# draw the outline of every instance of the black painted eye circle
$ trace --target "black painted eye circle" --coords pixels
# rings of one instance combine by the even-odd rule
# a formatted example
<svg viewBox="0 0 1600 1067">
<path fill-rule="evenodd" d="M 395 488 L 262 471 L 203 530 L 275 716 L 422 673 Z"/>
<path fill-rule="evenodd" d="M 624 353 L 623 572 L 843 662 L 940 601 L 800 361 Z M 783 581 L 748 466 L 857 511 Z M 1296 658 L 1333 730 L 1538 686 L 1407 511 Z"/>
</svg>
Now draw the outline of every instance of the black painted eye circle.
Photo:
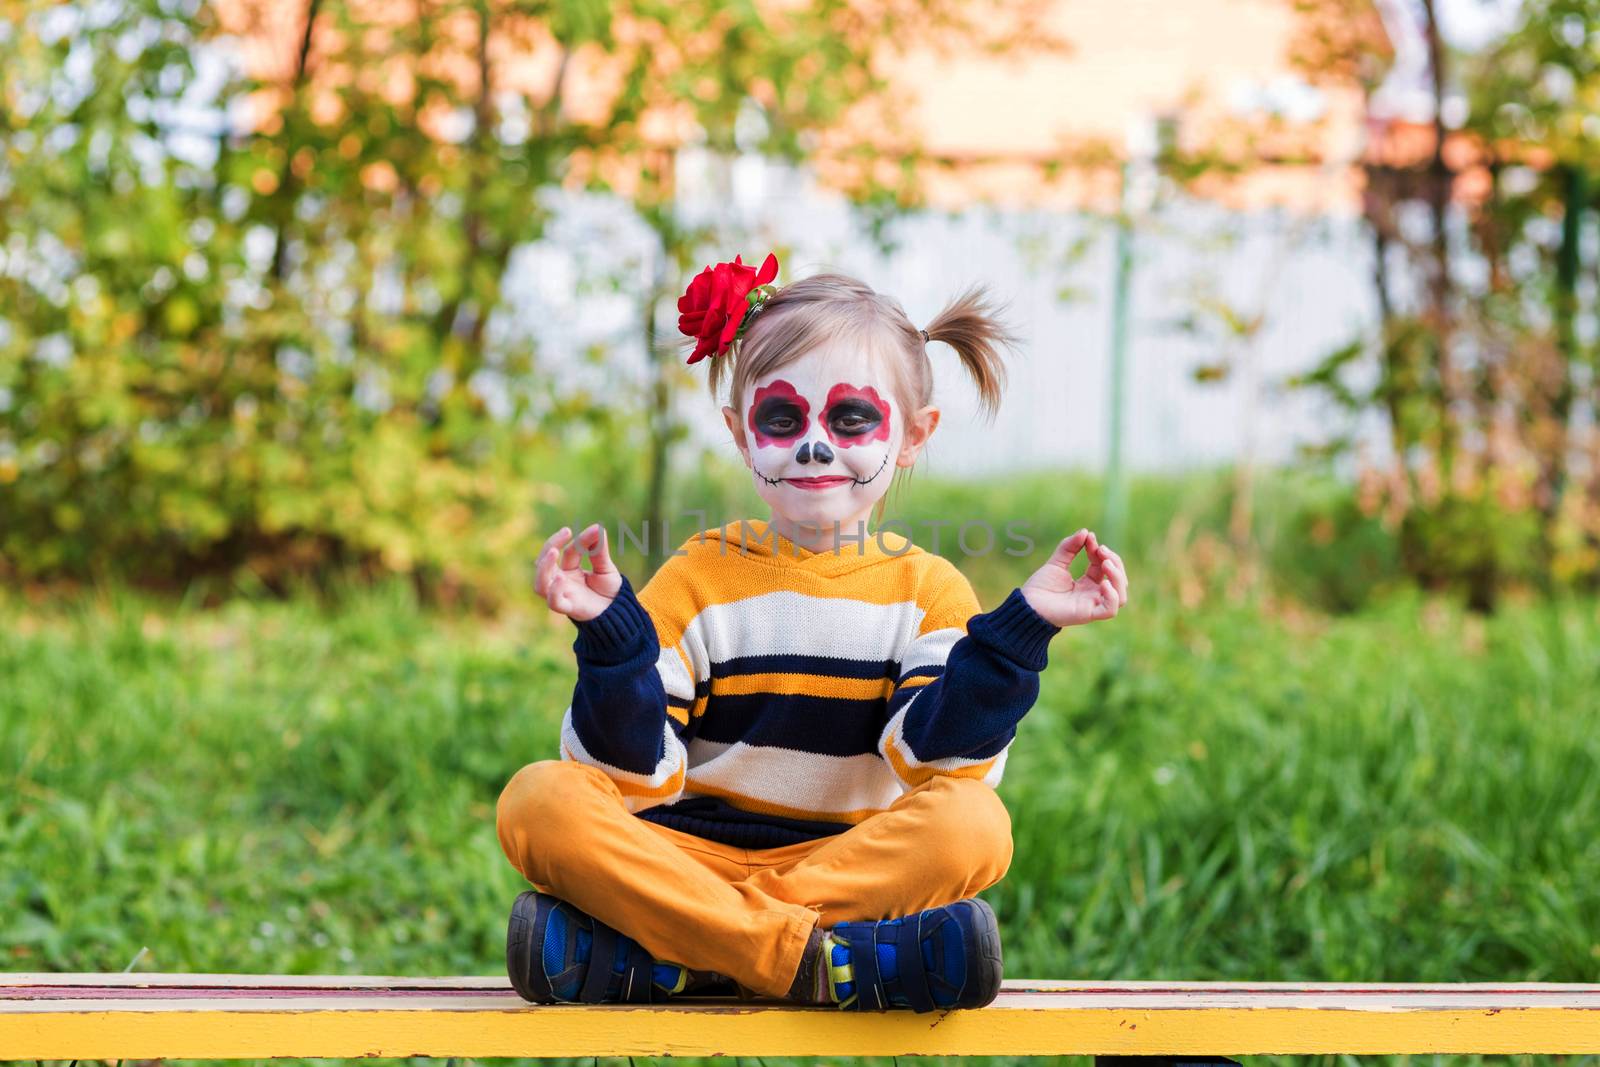
<svg viewBox="0 0 1600 1067">
<path fill-rule="evenodd" d="M 831 414 L 830 425 L 840 433 L 848 435 L 858 435 L 874 429 L 881 421 L 881 415 L 877 410 L 861 402 L 847 402 L 836 407 Z"/>
<path fill-rule="evenodd" d="M 756 422 L 763 432 L 774 437 L 788 437 L 799 433 L 804 428 L 804 415 L 794 404 L 785 402 L 773 402 L 761 406 L 756 413 Z"/>
</svg>

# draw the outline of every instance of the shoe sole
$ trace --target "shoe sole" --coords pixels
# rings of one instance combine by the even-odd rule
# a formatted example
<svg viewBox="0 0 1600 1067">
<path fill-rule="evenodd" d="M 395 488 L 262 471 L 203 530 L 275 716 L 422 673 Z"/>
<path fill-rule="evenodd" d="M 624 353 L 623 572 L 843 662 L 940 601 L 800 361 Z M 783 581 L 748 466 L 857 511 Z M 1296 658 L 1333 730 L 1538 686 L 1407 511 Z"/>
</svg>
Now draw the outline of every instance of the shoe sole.
<svg viewBox="0 0 1600 1067">
<path fill-rule="evenodd" d="M 512 986 L 523 999 L 533 1003 L 548 1004 L 556 1002 L 543 973 L 542 950 L 542 937 L 537 935 L 537 908 L 538 894 L 532 890 L 521 893 L 515 900 L 508 925 L 506 952 L 508 972 Z"/>
<path fill-rule="evenodd" d="M 965 988 L 954 1007 L 960 1008 L 974 1008 L 986 1006 L 998 996 L 1003 978 L 1003 963 L 998 921 L 990 905 L 980 898 L 969 898 L 971 904 L 979 913 L 982 919 L 975 925 L 976 945 L 975 966 L 969 966 L 970 991 Z"/>
</svg>

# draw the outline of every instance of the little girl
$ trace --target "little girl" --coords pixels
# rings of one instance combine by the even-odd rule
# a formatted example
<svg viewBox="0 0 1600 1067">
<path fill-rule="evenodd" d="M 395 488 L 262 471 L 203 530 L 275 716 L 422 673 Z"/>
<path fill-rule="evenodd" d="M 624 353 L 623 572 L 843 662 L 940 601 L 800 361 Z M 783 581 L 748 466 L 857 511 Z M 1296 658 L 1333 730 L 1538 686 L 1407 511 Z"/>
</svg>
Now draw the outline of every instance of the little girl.
<svg viewBox="0 0 1600 1067">
<path fill-rule="evenodd" d="M 951 562 L 867 521 L 898 468 L 910 468 L 937 425 L 927 342 L 954 348 L 992 414 L 1004 377 L 997 344 L 1014 342 L 973 288 L 919 331 L 896 301 L 847 276 L 828 272 L 776 287 L 777 259 L 769 255 L 759 271 L 736 260 L 704 269 L 679 301 L 680 328 L 698 341 L 688 363 L 711 357 L 711 390 L 732 379 L 724 419 L 770 513 L 692 535 L 637 594 L 613 563 L 603 525 L 556 531 L 537 558 L 536 591 L 576 624 L 577 685 L 561 726 L 561 757 L 523 766 L 499 797 L 496 829 L 506 857 L 535 887 L 514 902 L 506 955 L 513 987 L 528 1001 L 647 1002 L 688 991 L 722 990 L 856 1010 L 977 1008 L 997 996 L 1002 968 L 996 917 L 976 894 L 1004 876 L 1013 855 L 1009 816 L 995 792 L 1019 721 L 1034 703 L 1050 640 L 1062 627 L 1114 617 L 1128 599 L 1122 560 L 1086 529 L 1060 540 L 1049 559 L 994 610 L 983 614 L 969 582 Z M 1089 555 L 1083 578 L 1068 569 L 1081 550 Z"/>
</svg>

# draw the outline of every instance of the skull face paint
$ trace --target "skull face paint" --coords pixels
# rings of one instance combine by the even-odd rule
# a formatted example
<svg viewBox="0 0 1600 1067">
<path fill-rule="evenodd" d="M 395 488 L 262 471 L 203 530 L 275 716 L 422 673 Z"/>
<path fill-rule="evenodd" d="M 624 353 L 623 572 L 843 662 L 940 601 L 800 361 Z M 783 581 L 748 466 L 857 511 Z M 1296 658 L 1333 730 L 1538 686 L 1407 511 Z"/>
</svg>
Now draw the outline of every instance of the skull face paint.
<svg viewBox="0 0 1600 1067">
<path fill-rule="evenodd" d="M 890 426 L 890 404 L 871 386 L 856 386 L 841 382 L 834 385 L 829 392 L 825 408 L 829 438 L 840 447 L 850 447 L 859 443 L 888 440 Z"/>
<path fill-rule="evenodd" d="M 798 360 L 752 383 L 742 414 L 756 490 L 777 515 L 794 524 L 849 527 L 865 516 L 888 489 L 905 427 L 893 400 L 893 383 L 874 358 L 855 342 L 841 340 L 812 350 Z"/>
<path fill-rule="evenodd" d="M 747 416 L 747 426 L 755 443 L 764 447 L 783 444 L 805 434 L 809 426 L 809 405 L 788 380 L 779 379 L 756 389 Z"/>
</svg>

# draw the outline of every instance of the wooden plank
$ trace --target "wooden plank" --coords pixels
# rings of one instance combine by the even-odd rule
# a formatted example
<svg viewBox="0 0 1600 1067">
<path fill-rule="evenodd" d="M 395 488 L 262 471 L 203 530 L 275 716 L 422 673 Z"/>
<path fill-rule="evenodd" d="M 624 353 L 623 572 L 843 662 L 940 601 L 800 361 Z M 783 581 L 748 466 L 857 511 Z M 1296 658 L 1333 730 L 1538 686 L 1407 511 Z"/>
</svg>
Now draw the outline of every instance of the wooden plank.
<svg viewBox="0 0 1600 1067">
<path fill-rule="evenodd" d="M 1600 1053 L 1600 985 L 1478 983 L 1467 985 L 1009 981 L 994 1004 L 974 1012 L 860 1014 L 758 1001 L 687 1000 L 650 1007 L 525 1004 L 500 976 L 427 978 L 227 975 L 0 974 L 0 1059 L 70 1059 L 468 1056 L 472 1057 L 941 1055 L 1248 1054 Z"/>
</svg>

